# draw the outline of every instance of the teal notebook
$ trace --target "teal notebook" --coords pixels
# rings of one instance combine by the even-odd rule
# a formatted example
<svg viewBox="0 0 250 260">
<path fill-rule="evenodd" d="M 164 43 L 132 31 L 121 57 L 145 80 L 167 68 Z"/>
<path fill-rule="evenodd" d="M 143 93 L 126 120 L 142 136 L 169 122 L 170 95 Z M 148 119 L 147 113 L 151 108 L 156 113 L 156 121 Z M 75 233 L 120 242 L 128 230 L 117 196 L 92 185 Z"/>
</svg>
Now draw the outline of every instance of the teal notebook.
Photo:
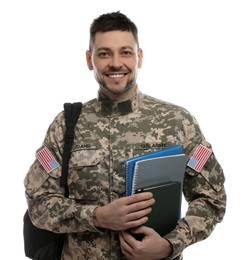
<svg viewBox="0 0 250 260">
<path fill-rule="evenodd" d="M 169 147 L 163 149 L 152 152 L 147 153 L 140 156 L 137 156 L 129 159 L 125 161 L 126 177 L 126 194 L 127 196 L 132 195 L 133 176 L 134 172 L 135 164 L 138 160 L 139 161 L 146 159 L 159 157 L 168 155 L 172 155 L 181 154 L 182 152 L 182 146 L 180 145 L 177 145 Z"/>
</svg>

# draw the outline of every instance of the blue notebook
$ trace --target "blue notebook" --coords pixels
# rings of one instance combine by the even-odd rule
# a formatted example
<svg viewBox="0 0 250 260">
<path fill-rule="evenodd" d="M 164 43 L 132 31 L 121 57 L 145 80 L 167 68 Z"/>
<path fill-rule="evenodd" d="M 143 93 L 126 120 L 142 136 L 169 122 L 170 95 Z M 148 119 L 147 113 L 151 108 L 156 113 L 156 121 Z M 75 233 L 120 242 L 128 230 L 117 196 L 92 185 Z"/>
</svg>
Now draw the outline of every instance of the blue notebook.
<svg viewBox="0 0 250 260">
<path fill-rule="evenodd" d="M 182 154 L 182 146 L 180 145 L 176 145 L 174 146 L 168 147 L 163 149 L 147 153 L 140 156 L 137 156 L 129 159 L 125 161 L 126 175 L 126 195 L 128 196 L 132 194 L 133 176 L 136 162 L 147 159 L 160 157 L 164 156 L 173 155 Z"/>
</svg>

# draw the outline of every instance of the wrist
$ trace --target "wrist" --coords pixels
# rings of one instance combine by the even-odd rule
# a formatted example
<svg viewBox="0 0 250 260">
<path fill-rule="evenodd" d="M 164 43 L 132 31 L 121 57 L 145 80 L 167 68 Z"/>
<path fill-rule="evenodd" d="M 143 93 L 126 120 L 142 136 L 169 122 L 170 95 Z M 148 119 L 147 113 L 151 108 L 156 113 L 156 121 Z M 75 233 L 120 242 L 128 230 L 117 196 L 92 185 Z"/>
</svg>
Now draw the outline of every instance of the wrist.
<svg viewBox="0 0 250 260">
<path fill-rule="evenodd" d="M 164 247 L 165 256 L 168 257 L 170 257 L 173 253 L 173 247 L 169 240 L 165 239 L 163 240 L 165 240 Z"/>
<path fill-rule="evenodd" d="M 99 212 L 99 207 L 96 207 L 93 212 L 93 223 L 95 227 L 100 227 L 100 225 L 98 215 L 100 211 Z"/>
</svg>

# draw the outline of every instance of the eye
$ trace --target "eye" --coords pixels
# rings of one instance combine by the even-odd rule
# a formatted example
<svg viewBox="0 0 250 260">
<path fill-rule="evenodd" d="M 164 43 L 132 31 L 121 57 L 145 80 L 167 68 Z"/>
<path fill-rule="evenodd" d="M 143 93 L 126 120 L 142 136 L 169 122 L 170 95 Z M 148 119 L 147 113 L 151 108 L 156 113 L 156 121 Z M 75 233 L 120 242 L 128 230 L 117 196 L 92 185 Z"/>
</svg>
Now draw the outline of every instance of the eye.
<svg viewBox="0 0 250 260">
<path fill-rule="evenodd" d="M 109 52 L 101 52 L 97 55 L 100 57 L 109 57 L 110 56 Z"/>
<path fill-rule="evenodd" d="M 125 57 L 126 56 L 132 55 L 132 52 L 125 50 L 127 51 L 123 51 L 122 53 Z"/>
</svg>

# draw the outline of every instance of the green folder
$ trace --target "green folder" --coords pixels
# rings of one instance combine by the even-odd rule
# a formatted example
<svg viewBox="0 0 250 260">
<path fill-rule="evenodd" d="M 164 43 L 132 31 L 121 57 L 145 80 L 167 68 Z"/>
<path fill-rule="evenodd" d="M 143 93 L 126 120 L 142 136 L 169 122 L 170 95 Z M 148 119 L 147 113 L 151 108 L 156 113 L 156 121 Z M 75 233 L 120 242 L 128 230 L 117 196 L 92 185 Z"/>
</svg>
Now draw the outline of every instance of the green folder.
<svg viewBox="0 0 250 260">
<path fill-rule="evenodd" d="M 176 227 L 177 223 L 180 218 L 181 208 L 181 182 L 175 181 L 177 182 L 168 182 L 164 184 L 146 188 L 142 189 L 138 189 L 137 193 L 138 192 L 144 192 L 148 191 L 153 193 L 153 196 L 155 200 L 155 204 L 152 207 L 152 211 L 148 216 L 149 220 L 144 224 L 147 226 L 153 228 L 156 232 L 162 236 L 166 235 L 170 232 Z"/>
</svg>

